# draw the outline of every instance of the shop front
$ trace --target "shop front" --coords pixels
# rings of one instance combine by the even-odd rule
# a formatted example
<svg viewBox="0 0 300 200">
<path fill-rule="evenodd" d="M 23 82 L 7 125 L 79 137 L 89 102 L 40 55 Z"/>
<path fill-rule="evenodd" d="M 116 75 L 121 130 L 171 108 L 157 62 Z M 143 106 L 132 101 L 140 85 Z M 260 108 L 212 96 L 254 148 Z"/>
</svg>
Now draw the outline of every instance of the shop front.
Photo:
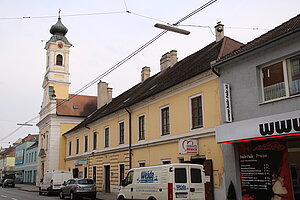
<svg viewBox="0 0 300 200">
<path fill-rule="evenodd" d="M 221 125 L 217 127 L 217 143 L 226 145 L 229 144 L 234 147 L 234 162 L 236 171 L 235 174 L 239 182 L 236 189 L 241 196 L 243 200 L 252 200 L 256 199 L 273 200 L 300 200 L 300 122 L 300 110 L 273 115 L 231 123 Z M 231 163 L 225 162 L 225 173 L 228 168 L 226 165 L 230 166 Z M 225 160 L 232 160 L 225 157 Z"/>
</svg>

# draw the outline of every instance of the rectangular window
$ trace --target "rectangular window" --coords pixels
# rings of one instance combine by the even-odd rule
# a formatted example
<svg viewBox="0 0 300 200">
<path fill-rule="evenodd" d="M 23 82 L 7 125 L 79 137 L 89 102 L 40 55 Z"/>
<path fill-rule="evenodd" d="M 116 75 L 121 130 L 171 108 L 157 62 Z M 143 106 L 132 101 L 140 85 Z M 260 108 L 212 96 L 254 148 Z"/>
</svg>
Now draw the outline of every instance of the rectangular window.
<svg viewBox="0 0 300 200">
<path fill-rule="evenodd" d="M 202 183 L 201 171 L 200 169 L 192 168 L 191 169 L 191 183 Z"/>
<path fill-rule="evenodd" d="M 97 132 L 93 132 L 93 150 L 96 150 L 97 148 Z"/>
<path fill-rule="evenodd" d="M 145 167 L 146 166 L 146 162 L 144 161 L 139 161 L 138 164 L 139 167 Z"/>
<path fill-rule="evenodd" d="M 300 94 L 300 55 L 292 57 L 262 68 L 261 67 L 262 87 L 263 97 L 263 101 L 267 101 L 284 97 L 289 97 L 295 95 Z"/>
<path fill-rule="evenodd" d="M 69 141 L 69 150 L 68 155 L 70 156 L 72 152 L 72 143 L 73 142 Z"/>
<path fill-rule="evenodd" d="M 79 154 L 79 139 L 77 137 L 76 142 L 76 154 Z"/>
<path fill-rule="evenodd" d="M 163 160 L 162 159 L 161 164 L 166 165 L 167 164 L 171 164 L 171 160 Z"/>
<path fill-rule="evenodd" d="M 138 134 L 139 132 L 138 139 L 141 140 L 145 140 L 145 116 L 143 115 L 141 116 L 139 116 L 138 119 Z"/>
<path fill-rule="evenodd" d="M 88 152 L 88 135 L 85 135 L 84 138 L 84 152 Z"/>
<path fill-rule="evenodd" d="M 175 183 L 187 183 L 187 177 L 186 168 L 175 168 Z"/>
<path fill-rule="evenodd" d="M 124 180 L 125 169 L 125 165 L 123 164 L 119 164 L 119 185 L 121 185 L 123 178 Z"/>
<path fill-rule="evenodd" d="M 169 135 L 170 133 L 170 126 L 169 111 L 169 107 L 165 107 L 161 109 L 161 135 Z"/>
<path fill-rule="evenodd" d="M 92 171 L 92 177 L 95 183 L 96 183 L 96 175 L 97 177 L 96 170 L 96 166 L 93 166 Z"/>
<path fill-rule="evenodd" d="M 106 127 L 104 130 L 104 147 L 109 147 L 109 127 Z"/>
<path fill-rule="evenodd" d="M 119 144 L 124 144 L 124 122 L 119 122 Z"/>
<path fill-rule="evenodd" d="M 191 113 L 192 125 L 192 129 L 200 128 L 203 127 L 203 122 L 202 105 L 202 96 L 199 96 L 191 98 Z"/>
</svg>

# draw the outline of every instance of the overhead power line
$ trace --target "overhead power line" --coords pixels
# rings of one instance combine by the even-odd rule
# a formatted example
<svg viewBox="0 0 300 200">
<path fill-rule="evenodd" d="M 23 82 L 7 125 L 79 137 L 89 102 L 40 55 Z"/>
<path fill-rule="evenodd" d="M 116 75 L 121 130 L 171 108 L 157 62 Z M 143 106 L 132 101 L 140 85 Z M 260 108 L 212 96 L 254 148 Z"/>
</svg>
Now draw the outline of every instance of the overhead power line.
<svg viewBox="0 0 300 200">
<path fill-rule="evenodd" d="M 127 56 L 119 62 L 94 79 L 78 90 L 72 95 L 71 95 L 69 99 L 66 99 L 62 101 L 58 104 L 50 108 L 48 112 L 49 112 L 60 106 L 61 106 L 68 101 L 81 93 L 90 87 L 94 84 L 98 82 L 103 78 L 112 72 L 125 63 L 136 55 L 150 45 L 157 40 L 166 33 L 169 31 L 165 30 L 160 33 L 150 40 L 133 52 Z M 174 24 L 172 25 L 176 26 L 183 21 L 189 18 L 199 12 L 213 3 L 217 1 L 218 0 L 212 0 L 202 6 L 191 13 L 187 15 L 178 21 Z M 7 138 L 11 136 L 23 127 L 25 125 L 22 125 L 9 134 L 4 137 L 0 139 L 0 142 Z M 39 118 L 39 116 L 37 116 L 25 122 L 25 124 L 28 124 L 34 120 Z"/>
</svg>

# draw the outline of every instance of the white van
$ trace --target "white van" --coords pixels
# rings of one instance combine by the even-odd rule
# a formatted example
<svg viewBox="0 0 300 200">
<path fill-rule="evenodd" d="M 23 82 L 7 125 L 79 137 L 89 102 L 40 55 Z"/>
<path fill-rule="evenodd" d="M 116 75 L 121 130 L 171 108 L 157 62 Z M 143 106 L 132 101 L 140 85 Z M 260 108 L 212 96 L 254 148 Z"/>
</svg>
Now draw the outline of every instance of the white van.
<svg viewBox="0 0 300 200">
<path fill-rule="evenodd" d="M 72 172 L 68 171 L 55 171 L 51 172 L 46 172 L 43 179 L 40 184 L 39 191 L 39 195 L 41 195 L 44 193 L 46 193 L 48 195 L 52 193 L 59 193 L 62 184 L 66 181 L 72 178 L 73 178 Z"/>
<path fill-rule="evenodd" d="M 118 195 L 118 200 L 129 199 L 161 200 L 204 200 L 205 198 L 205 187 L 204 189 L 205 177 L 204 171 L 202 165 L 192 164 L 185 164 L 172 164 L 155 166 L 147 167 L 135 168 L 128 171 L 126 178 L 122 182 Z"/>
</svg>

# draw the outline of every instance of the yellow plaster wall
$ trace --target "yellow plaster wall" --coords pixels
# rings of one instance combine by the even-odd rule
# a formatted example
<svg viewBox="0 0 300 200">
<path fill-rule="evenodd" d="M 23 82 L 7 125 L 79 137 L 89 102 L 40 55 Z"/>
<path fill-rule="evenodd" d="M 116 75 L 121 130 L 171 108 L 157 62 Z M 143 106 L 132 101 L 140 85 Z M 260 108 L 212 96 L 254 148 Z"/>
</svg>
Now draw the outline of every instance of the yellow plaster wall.
<svg viewBox="0 0 300 200">
<path fill-rule="evenodd" d="M 59 152 L 60 150 L 59 157 L 59 170 L 66 170 L 65 162 L 66 148 L 66 138 L 63 136 L 62 135 L 77 125 L 77 123 L 61 123 L 60 128 L 61 139 L 60 140 L 60 145 Z"/>
<path fill-rule="evenodd" d="M 15 166 L 15 157 L 7 157 L 6 160 L 6 165 L 9 166 L 13 166 L 11 167 Z"/>
<path fill-rule="evenodd" d="M 69 87 L 70 86 L 66 85 L 52 84 L 52 86 L 54 86 L 55 93 L 56 95 L 56 99 L 67 99 L 69 96 Z"/>
</svg>

